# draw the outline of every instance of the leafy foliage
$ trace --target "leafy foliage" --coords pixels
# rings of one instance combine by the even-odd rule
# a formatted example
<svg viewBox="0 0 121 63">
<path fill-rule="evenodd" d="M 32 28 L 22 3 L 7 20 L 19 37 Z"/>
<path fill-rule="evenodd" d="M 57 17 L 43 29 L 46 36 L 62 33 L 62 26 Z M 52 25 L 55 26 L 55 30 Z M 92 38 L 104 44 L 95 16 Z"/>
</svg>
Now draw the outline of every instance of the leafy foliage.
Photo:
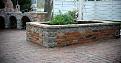
<svg viewBox="0 0 121 63">
<path fill-rule="evenodd" d="M 21 9 L 20 8 L 21 12 L 23 10 L 30 10 L 31 8 L 30 9 L 31 5 L 31 0 L 18 0 L 18 4 L 20 5 Z M 17 5 L 17 0 L 11 0 L 13 3 L 15 9 L 16 3 Z"/>
<path fill-rule="evenodd" d="M 45 1 L 43 0 L 38 0 L 37 3 L 37 7 L 43 9 L 44 7 Z"/>
<path fill-rule="evenodd" d="M 49 24 L 54 25 L 63 25 L 76 23 L 74 21 L 74 15 L 70 10 L 68 13 L 62 14 L 60 12 L 60 15 L 57 15 L 53 18 L 52 19 L 49 23 Z"/>
<path fill-rule="evenodd" d="M 76 19 L 76 15 L 77 11 L 76 10 L 74 11 L 68 11 L 68 14 L 72 16 L 73 19 Z"/>
<path fill-rule="evenodd" d="M 21 11 L 27 9 L 25 10 L 30 10 L 31 8 L 30 9 L 31 5 L 31 0 L 18 0 L 18 4 L 21 6 L 21 10 L 20 8 Z M 0 9 L 4 8 L 4 5 L 3 0 L 0 0 Z M 17 0 L 10 0 L 13 2 L 14 8 L 16 7 L 17 1 Z"/>
</svg>

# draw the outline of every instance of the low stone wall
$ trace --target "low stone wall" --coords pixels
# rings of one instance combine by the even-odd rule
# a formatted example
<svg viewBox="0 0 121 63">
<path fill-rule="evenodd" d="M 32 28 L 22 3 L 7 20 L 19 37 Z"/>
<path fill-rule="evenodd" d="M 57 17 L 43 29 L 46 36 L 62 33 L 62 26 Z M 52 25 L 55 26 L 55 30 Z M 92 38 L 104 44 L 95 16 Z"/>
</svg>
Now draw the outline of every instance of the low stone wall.
<svg viewBox="0 0 121 63">
<path fill-rule="evenodd" d="M 120 25 L 119 23 L 107 22 L 102 21 L 105 23 L 101 23 L 87 24 L 80 24 L 64 25 L 49 25 L 36 22 L 27 23 L 27 39 L 28 41 L 36 43 L 42 45 L 40 46 L 51 47 L 58 47 L 70 45 L 80 43 L 90 42 L 94 42 L 98 40 L 106 39 L 119 38 L 120 36 Z"/>
<path fill-rule="evenodd" d="M 31 21 L 35 21 L 40 22 L 47 20 L 46 19 L 47 12 L 28 12 L 24 14 L 27 14 L 29 17 L 30 15 L 33 20 Z"/>
<path fill-rule="evenodd" d="M 0 16 L 4 18 L 5 24 L 5 28 L 11 28 L 10 23 L 11 23 L 10 18 L 12 16 L 14 16 L 16 18 L 17 24 L 16 22 L 17 28 L 18 29 L 23 29 L 22 25 L 23 23 L 22 22 L 22 18 L 26 16 L 27 18 L 28 16 L 28 19 L 32 22 L 42 22 L 46 20 L 47 12 L 27 12 L 23 13 L 19 12 L 5 12 L 4 10 L 0 10 Z M 27 22 L 27 21 L 26 20 L 26 22 Z"/>
</svg>

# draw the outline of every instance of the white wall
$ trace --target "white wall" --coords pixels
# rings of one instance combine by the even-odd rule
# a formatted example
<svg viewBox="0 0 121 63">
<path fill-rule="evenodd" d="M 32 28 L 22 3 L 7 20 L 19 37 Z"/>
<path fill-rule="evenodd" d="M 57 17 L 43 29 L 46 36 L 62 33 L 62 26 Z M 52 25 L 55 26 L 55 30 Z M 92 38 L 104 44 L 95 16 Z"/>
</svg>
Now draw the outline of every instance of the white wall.
<svg viewBox="0 0 121 63">
<path fill-rule="evenodd" d="M 97 1 L 95 4 L 94 1 L 88 1 L 84 3 L 83 14 L 83 19 L 86 20 L 94 19 L 109 20 L 121 20 L 121 1 Z M 58 12 L 60 9 L 63 13 L 69 11 L 69 10 L 73 10 L 77 9 L 77 8 L 78 3 L 76 2 L 75 4 L 73 1 L 69 1 L 55 0 L 54 2 L 54 6 L 53 10 L 54 8 L 53 12 L 54 10 L 54 15 L 59 14 Z"/>
<path fill-rule="evenodd" d="M 67 12 L 68 11 L 77 9 L 77 2 L 74 3 L 74 1 L 64 0 L 53 0 L 54 2 L 53 7 L 54 15 L 55 15 L 59 14 L 59 10 L 63 13 Z"/>
</svg>

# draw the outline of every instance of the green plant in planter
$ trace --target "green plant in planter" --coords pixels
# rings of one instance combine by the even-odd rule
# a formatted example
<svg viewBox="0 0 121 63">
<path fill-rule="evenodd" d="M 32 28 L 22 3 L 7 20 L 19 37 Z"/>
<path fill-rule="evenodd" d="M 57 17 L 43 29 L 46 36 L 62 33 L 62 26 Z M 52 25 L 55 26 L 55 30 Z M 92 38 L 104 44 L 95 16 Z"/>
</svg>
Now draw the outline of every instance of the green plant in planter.
<svg viewBox="0 0 121 63">
<path fill-rule="evenodd" d="M 74 14 L 69 12 L 64 14 L 60 13 L 60 15 L 57 15 L 53 18 L 52 19 L 49 23 L 51 25 L 62 25 L 71 24 L 75 23 L 74 18 Z"/>
<path fill-rule="evenodd" d="M 68 11 L 68 13 L 71 17 L 72 16 L 73 19 L 76 19 L 76 15 L 77 11 L 75 10 L 73 11 Z"/>
</svg>

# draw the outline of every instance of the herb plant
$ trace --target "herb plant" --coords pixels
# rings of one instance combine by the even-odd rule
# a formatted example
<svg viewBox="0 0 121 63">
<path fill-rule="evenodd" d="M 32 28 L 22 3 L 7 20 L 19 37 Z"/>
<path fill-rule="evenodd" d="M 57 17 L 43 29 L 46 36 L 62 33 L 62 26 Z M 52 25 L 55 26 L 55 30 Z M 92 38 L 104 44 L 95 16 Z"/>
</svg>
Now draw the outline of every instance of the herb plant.
<svg viewBox="0 0 121 63">
<path fill-rule="evenodd" d="M 69 12 L 64 14 L 60 13 L 59 15 L 54 16 L 54 18 L 52 18 L 52 20 L 48 23 L 51 25 L 62 25 L 71 24 L 75 23 L 74 19 L 74 15 L 75 15 L 73 12 L 69 11 Z"/>
</svg>

